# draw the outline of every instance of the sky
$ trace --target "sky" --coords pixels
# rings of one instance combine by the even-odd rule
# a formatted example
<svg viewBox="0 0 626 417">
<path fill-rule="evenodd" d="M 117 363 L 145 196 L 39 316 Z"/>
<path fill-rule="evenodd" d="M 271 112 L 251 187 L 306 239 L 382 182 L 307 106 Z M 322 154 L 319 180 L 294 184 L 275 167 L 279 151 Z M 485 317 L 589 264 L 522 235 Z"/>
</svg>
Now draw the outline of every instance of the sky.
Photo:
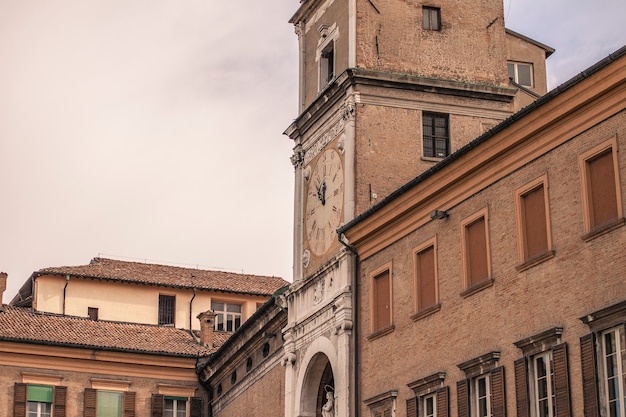
<svg viewBox="0 0 626 417">
<path fill-rule="evenodd" d="M 297 0 L 258 0 L 228 1 L 204 0 L 0 0 L 0 269 L 10 277 L 2 302 L 8 303 L 33 272 L 45 267 L 86 264 L 97 256 L 126 260 L 284 277 L 291 282 L 292 259 L 293 193 L 292 141 L 282 134 L 297 115 L 298 39 L 288 21 L 300 4 Z M 505 0 L 504 5 L 506 27 L 557 49 L 548 60 L 548 86 L 552 89 L 626 44 L 626 32 L 622 21 L 626 11 L 625 0 Z"/>
</svg>

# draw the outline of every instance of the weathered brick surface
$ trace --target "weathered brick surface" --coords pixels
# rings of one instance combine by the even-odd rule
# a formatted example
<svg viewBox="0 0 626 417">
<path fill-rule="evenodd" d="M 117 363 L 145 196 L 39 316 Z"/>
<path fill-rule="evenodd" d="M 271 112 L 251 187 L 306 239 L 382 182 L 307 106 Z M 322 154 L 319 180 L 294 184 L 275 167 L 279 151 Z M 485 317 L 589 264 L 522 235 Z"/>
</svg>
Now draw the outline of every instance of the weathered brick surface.
<svg viewBox="0 0 626 417">
<path fill-rule="evenodd" d="M 445 382 L 450 388 L 450 415 L 456 416 L 456 382 L 465 377 L 458 364 L 491 351 L 501 351 L 500 365 L 504 365 L 508 415 L 516 415 L 513 363 L 523 353 L 512 343 L 556 326 L 564 327 L 563 340 L 569 344 L 570 385 L 573 415 L 582 415 L 582 384 L 580 366 L 579 336 L 589 333 L 589 328 L 580 321 L 580 317 L 626 299 L 625 277 L 626 259 L 623 255 L 626 244 L 626 227 L 621 227 L 587 242 L 580 239 L 584 232 L 578 155 L 617 134 L 620 149 L 626 147 L 626 111 L 618 114 L 493 184 L 450 210 L 450 218 L 430 222 L 377 254 L 362 261 L 358 285 L 360 365 L 358 370 L 361 400 L 391 390 L 399 390 L 397 416 L 405 416 L 404 401 L 413 394 L 406 384 L 439 371 L 447 372 Z M 514 190 L 546 173 L 548 177 L 548 188 L 554 258 L 518 273 L 517 237 Z M 461 241 L 460 220 L 485 207 L 489 209 L 489 234 L 494 285 L 466 298 L 462 298 Z M 413 269 L 411 249 L 436 235 L 438 244 L 437 257 L 441 311 L 414 322 L 410 317 L 413 312 Z M 393 314 L 395 329 L 392 333 L 368 341 L 370 300 L 369 273 L 389 261 L 393 261 Z M 623 200 L 626 175 L 626 154 L 619 152 Z M 361 404 L 361 415 L 368 415 L 367 407 Z"/>
</svg>

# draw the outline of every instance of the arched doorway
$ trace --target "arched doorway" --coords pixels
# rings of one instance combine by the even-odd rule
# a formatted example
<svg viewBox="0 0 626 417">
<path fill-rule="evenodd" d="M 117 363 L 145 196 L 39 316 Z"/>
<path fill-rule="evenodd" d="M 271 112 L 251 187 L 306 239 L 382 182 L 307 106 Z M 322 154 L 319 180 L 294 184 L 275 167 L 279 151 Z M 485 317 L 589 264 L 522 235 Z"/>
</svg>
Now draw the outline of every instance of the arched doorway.
<svg viewBox="0 0 626 417">
<path fill-rule="evenodd" d="M 335 392 L 335 382 L 331 364 L 326 355 L 322 353 L 317 353 L 310 362 L 307 370 L 301 394 L 301 416 L 323 417 L 322 410 L 323 405 L 328 401 L 326 393 L 330 392 L 334 403 L 336 403 Z"/>
</svg>

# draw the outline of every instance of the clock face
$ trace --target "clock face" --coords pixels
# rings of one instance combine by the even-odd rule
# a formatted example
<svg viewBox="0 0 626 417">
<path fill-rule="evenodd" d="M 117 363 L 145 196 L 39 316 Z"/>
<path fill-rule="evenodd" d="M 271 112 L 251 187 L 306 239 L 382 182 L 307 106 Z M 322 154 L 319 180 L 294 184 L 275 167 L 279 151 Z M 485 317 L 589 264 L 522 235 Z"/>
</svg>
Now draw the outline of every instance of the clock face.
<svg viewBox="0 0 626 417">
<path fill-rule="evenodd" d="M 339 155 L 333 148 L 323 152 L 319 157 L 317 162 L 310 175 L 306 201 L 306 211 L 305 215 L 306 229 L 309 245 L 312 252 L 317 255 L 321 255 L 325 253 L 336 238 L 336 229 L 339 225 L 342 213 L 344 188 L 342 163 Z"/>
</svg>

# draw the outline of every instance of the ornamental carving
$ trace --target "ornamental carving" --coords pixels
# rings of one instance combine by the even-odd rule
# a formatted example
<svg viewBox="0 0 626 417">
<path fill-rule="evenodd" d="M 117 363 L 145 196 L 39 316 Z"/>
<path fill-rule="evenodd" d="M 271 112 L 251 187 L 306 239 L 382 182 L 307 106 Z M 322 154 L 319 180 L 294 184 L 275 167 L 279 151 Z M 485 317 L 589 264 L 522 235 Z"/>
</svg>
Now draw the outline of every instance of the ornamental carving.
<svg viewBox="0 0 626 417">
<path fill-rule="evenodd" d="M 317 281 L 314 285 L 314 289 L 313 298 L 314 304 L 318 304 L 323 300 L 324 296 L 324 279 L 322 278 Z"/>
<path fill-rule="evenodd" d="M 344 124 L 342 119 L 338 120 L 317 139 L 314 144 L 311 148 L 307 150 L 304 156 L 304 163 L 309 164 L 313 158 L 321 152 L 325 147 L 329 143 L 337 137 L 344 129 Z"/>
</svg>

